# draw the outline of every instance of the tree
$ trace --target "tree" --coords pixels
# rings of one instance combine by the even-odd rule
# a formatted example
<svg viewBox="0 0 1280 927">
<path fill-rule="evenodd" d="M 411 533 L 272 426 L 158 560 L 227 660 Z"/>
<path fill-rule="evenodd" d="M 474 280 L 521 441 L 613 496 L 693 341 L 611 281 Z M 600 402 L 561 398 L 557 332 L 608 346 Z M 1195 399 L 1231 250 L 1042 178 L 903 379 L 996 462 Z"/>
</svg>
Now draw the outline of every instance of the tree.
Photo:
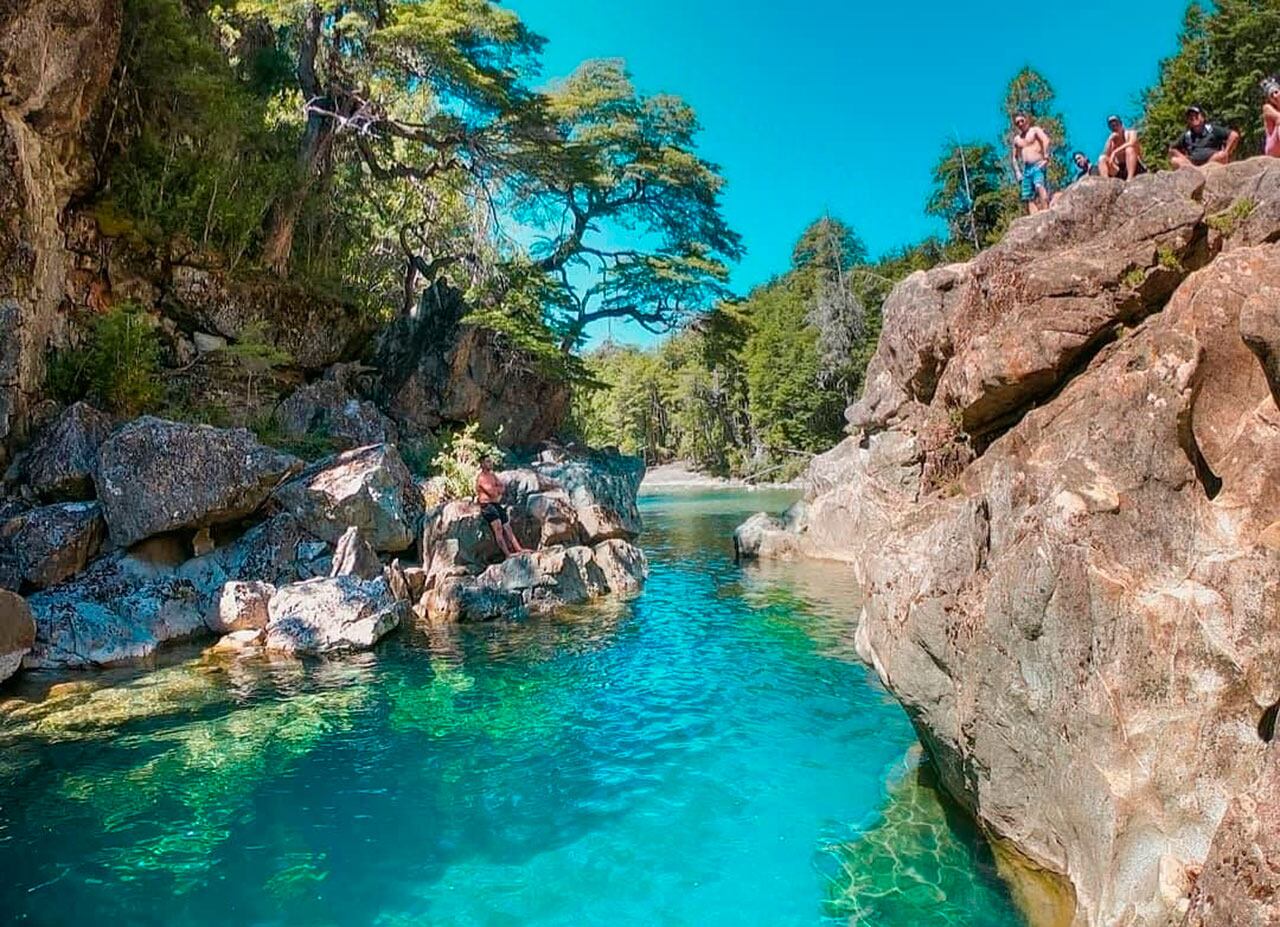
<svg viewBox="0 0 1280 927">
<path fill-rule="evenodd" d="M 970 244 L 974 253 L 995 241 L 1007 205 L 1003 190 L 1003 170 L 999 153 L 989 144 L 971 142 L 950 144 L 945 147 L 933 171 L 932 191 L 926 204 L 926 213 L 946 222 L 951 242 Z"/>
<path fill-rule="evenodd" d="M 1280 67 L 1280 6 L 1269 0 L 1220 0 L 1210 11 L 1194 2 L 1187 8 L 1176 54 L 1161 62 L 1157 83 L 1143 94 L 1143 124 L 1148 160 L 1159 166 L 1168 165 L 1167 150 L 1185 129 L 1184 113 L 1187 106 L 1195 103 L 1205 108 L 1210 120 L 1230 126 L 1241 133 L 1240 153 L 1245 156 L 1262 151 L 1263 130 L 1259 81 Z"/>
<path fill-rule="evenodd" d="M 522 81 L 544 43 L 513 14 L 483 0 L 237 0 L 232 19 L 247 28 L 264 21 L 274 29 L 279 45 L 295 62 L 295 88 L 305 123 L 296 154 L 292 183 L 271 205 L 262 262 L 282 275 L 289 267 L 296 225 L 309 195 L 331 177 L 340 162 L 356 160 L 375 180 L 425 182 L 454 171 L 482 175 L 538 130 L 537 99 Z M 409 227 L 399 235 L 417 272 L 425 269 L 413 260 Z"/>
<path fill-rule="evenodd" d="M 1012 78 L 1007 88 L 1002 104 L 1005 125 L 1004 148 L 1007 156 L 1012 119 L 1017 112 L 1025 112 L 1050 136 L 1054 154 L 1050 164 L 1050 182 L 1056 188 L 1060 188 L 1068 175 L 1070 146 L 1064 117 L 1056 108 L 1056 94 L 1048 80 L 1030 66 L 1026 66 Z"/>
<path fill-rule="evenodd" d="M 514 191 L 524 220 L 545 231 L 534 253 L 537 268 L 550 276 L 561 290 L 553 323 L 567 348 L 579 344 L 587 325 L 603 319 L 629 318 L 653 332 L 665 332 L 726 296 L 727 262 L 742 256 L 741 240 L 721 216 L 720 195 L 724 183 L 717 166 L 696 155 L 695 138 L 699 128 L 694 111 L 676 96 L 638 94 L 620 61 L 602 60 L 588 62 L 549 92 L 546 107 L 562 146 L 558 154 L 531 166 L 531 176 Z"/>
<path fill-rule="evenodd" d="M 855 275 L 866 274 L 867 249 L 852 227 L 825 215 L 806 230 L 793 250 L 795 273 L 806 294 L 807 309 L 805 321 L 817 334 L 818 386 L 840 392 L 846 403 L 852 401 L 860 380 L 860 372 L 854 366 L 855 351 L 865 334 L 866 311 L 855 284 Z"/>
</svg>

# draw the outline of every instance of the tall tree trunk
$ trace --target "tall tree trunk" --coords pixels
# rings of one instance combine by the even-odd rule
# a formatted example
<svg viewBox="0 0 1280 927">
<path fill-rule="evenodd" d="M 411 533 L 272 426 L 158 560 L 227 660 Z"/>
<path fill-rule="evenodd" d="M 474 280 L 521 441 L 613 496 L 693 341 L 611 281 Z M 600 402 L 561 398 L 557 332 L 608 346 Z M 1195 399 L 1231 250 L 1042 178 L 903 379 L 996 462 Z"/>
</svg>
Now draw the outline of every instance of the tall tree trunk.
<svg viewBox="0 0 1280 927">
<path fill-rule="evenodd" d="M 319 6 L 312 3 L 305 18 L 297 71 L 299 87 L 308 106 L 306 127 L 299 147 L 293 186 L 277 198 L 268 214 L 266 237 L 263 252 L 263 263 L 281 277 L 287 274 L 293 249 L 294 232 L 304 204 L 332 144 L 334 128 L 330 117 L 314 111 L 311 107 L 320 103 L 322 95 L 316 68 L 323 16 Z"/>
</svg>

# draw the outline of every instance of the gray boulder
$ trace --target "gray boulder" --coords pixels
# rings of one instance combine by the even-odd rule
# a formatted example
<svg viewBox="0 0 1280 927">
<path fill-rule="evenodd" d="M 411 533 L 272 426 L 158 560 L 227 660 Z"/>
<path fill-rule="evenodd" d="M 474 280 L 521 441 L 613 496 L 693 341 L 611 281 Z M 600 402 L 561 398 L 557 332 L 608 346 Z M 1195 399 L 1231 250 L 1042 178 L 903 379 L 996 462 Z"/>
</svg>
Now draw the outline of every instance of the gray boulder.
<svg viewBox="0 0 1280 927">
<path fill-rule="evenodd" d="M 412 546 L 422 521 L 422 501 L 420 492 L 397 450 L 393 445 L 375 445 L 346 452 L 320 461 L 277 490 L 274 497 L 278 505 L 295 516 L 309 533 L 335 545 L 349 527 L 356 526 L 375 550 L 382 552 L 401 552 Z"/>
<path fill-rule="evenodd" d="M 27 600 L 36 623 L 36 637 L 33 647 L 22 663 L 29 668 L 80 668 L 105 665 L 149 656 L 164 642 L 190 637 L 206 630 L 197 589 L 190 581 L 131 558 L 119 555 L 99 561 L 71 582 L 34 594 Z"/>
<path fill-rule="evenodd" d="M 302 462 L 263 445 L 246 429 L 228 430 L 143 417 L 119 429 L 103 444 L 99 462 L 98 487 L 112 543 L 124 547 L 158 534 L 238 521 L 255 512 L 284 478 L 300 470 Z"/>
<path fill-rule="evenodd" d="M 382 574 L 383 568 L 377 554 L 363 537 L 359 528 L 352 526 L 344 533 L 336 545 L 330 575 L 332 577 L 343 575 L 355 576 L 361 579 L 372 579 Z"/>
<path fill-rule="evenodd" d="M 342 450 L 377 444 L 395 444 L 399 440 L 394 423 L 372 403 L 355 397 L 348 386 L 345 364 L 330 369 L 322 379 L 299 388 L 277 408 L 276 417 L 281 430 L 290 438 L 298 439 L 310 434 L 324 435 Z"/>
<path fill-rule="evenodd" d="M 36 493 L 46 500 L 55 501 L 92 499 L 95 494 L 95 481 L 100 447 L 110 433 L 113 426 L 111 418 L 86 403 L 78 402 L 67 409 L 41 434 L 28 451 L 24 467 L 26 481 Z"/>
<path fill-rule="evenodd" d="M 353 576 L 311 580 L 283 587 L 271 598 L 266 642 L 268 649 L 295 654 L 316 654 L 369 649 L 383 636 L 398 626 L 407 610 L 406 603 L 396 600 L 385 578 L 366 580 Z"/>
<path fill-rule="evenodd" d="M 224 635 L 244 631 L 262 631 L 269 622 L 269 601 L 276 591 L 274 586 L 260 581 L 228 581 L 223 587 L 214 606 L 206 617 L 206 625 L 213 632 Z"/>
<path fill-rule="evenodd" d="M 0 586 L 13 590 L 40 589 L 55 585 L 79 573 L 100 550 L 107 531 L 98 502 L 69 502 L 33 509 L 0 524 Z"/>
<path fill-rule="evenodd" d="M 29 652 L 34 643 L 36 631 L 31 612 L 27 604 L 20 596 L 5 590 L 0 590 L 0 683 L 11 676 L 19 669 L 25 655 Z"/>
<path fill-rule="evenodd" d="M 563 491 L 575 513 L 585 535 L 586 542 L 593 544 L 603 540 L 617 538 L 631 541 L 640 534 L 643 524 L 636 503 L 637 492 L 645 470 L 643 460 L 613 451 L 600 451 L 584 455 L 548 454 L 552 459 L 535 462 L 531 468 L 539 479 L 539 493 L 548 488 L 557 488 Z M 508 486 L 514 502 L 523 502 L 518 483 L 515 492 Z"/>
</svg>

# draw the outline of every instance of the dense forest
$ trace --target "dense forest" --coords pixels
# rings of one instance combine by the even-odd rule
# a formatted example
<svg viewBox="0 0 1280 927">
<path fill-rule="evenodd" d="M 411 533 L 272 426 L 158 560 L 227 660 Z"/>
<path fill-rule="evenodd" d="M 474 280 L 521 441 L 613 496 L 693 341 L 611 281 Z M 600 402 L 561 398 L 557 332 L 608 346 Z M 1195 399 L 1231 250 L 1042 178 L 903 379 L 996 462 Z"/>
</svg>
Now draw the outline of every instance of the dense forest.
<svg viewBox="0 0 1280 927">
<path fill-rule="evenodd" d="M 653 462 L 680 458 L 716 474 L 776 479 L 799 473 L 810 455 L 833 446 L 844 434 L 843 410 L 857 395 L 879 331 L 881 306 L 893 284 L 916 270 L 968 258 L 999 240 L 1022 211 L 1008 159 L 1006 135 L 995 139 L 947 140 L 935 164 L 924 212 L 940 221 L 946 232 L 873 260 L 853 228 L 826 215 L 806 229 L 796 246 L 791 269 L 739 299 L 727 301 L 651 350 L 606 344 L 586 357 L 589 372 L 603 388 L 579 388 L 574 421 L 582 436 L 595 443 L 614 443 Z M 1242 133 L 1241 157 L 1261 152 L 1260 80 L 1280 67 L 1280 6 L 1269 0 L 1226 0 L 1209 9 L 1194 3 L 1188 8 L 1176 53 L 1160 64 L 1158 80 L 1141 95 L 1136 123 L 1146 142 L 1146 161 L 1153 167 L 1168 167 L 1167 148 L 1183 130 L 1183 109 L 1194 102 Z M 1105 136 L 1104 114 L 1098 114 L 1098 130 L 1075 142 L 1057 105 L 1054 88 L 1045 77 L 1029 66 L 1012 77 L 1000 102 L 1001 126 L 1017 111 L 1029 112 L 1055 141 L 1050 177 L 1056 190 L 1072 178 L 1071 153 L 1080 146 L 1092 159 Z"/>
</svg>

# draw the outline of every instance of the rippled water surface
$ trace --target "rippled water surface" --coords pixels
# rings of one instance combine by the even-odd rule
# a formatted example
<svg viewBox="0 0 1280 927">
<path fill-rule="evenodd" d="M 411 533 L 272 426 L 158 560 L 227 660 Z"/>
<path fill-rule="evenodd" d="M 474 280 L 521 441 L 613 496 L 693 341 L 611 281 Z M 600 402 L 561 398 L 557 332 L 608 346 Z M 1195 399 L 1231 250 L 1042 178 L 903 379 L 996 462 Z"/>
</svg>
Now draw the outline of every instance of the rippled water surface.
<svg viewBox="0 0 1280 927">
<path fill-rule="evenodd" d="M 190 657 L 146 672 L 134 669 L 70 678 L 28 676 L 0 692 L 0 911 L 18 923 L 160 925 L 475 925 L 949 925 L 989 927 L 1018 924 L 980 841 L 948 818 L 926 778 L 906 760 L 914 737 L 904 716 L 850 653 L 857 594 L 845 568 L 813 564 L 736 568 L 727 538 L 746 512 L 786 504 L 775 495 L 718 492 L 647 497 L 644 501 L 652 579 L 639 598 L 532 623 L 399 634 L 362 658 L 332 663 L 238 663 Z"/>
</svg>

